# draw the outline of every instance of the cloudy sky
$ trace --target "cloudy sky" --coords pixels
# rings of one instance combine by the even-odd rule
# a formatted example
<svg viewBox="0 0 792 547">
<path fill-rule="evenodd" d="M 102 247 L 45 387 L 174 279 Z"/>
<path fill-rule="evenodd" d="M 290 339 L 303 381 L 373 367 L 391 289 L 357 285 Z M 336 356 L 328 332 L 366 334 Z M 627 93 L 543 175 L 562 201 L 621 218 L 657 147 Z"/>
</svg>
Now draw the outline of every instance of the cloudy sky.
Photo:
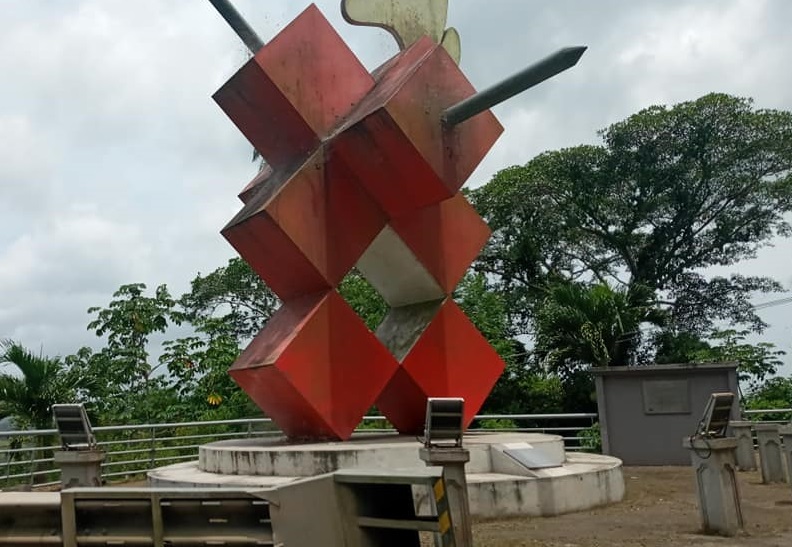
<svg viewBox="0 0 792 547">
<path fill-rule="evenodd" d="M 225 263 L 234 253 L 218 232 L 240 207 L 235 196 L 254 174 L 249 145 L 211 99 L 212 93 L 246 60 L 243 46 L 205 0 L 0 0 L 0 338 L 11 337 L 51 354 L 64 354 L 98 342 L 86 329 L 88 306 L 108 304 L 113 291 L 124 283 L 168 284 L 174 294 L 181 294 L 198 271 L 206 273 Z M 792 74 L 788 69 L 788 54 L 792 49 L 792 3 L 787 0 L 543 0 L 450 0 L 449 24 L 460 31 L 463 48 L 462 67 L 477 88 L 487 86 L 564 45 L 587 45 L 590 49 L 575 69 L 494 109 L 507 131 L 469 182 L 472 187 L 486 182 L 498 169 L 527 161 L 540 151 L 596 141 L 596 131 L 648 105 L 691 100 L 714 90 L 754 98 L 759 107 L 792 109 Z M 339 0 L 321 0 L 316 3 L 370 69 L 396 52 L 395 42 L 382 30 L 347 26 L 340 17 Z M 235 4 L 266 41 L 308 5 L 308 0 L 236 0 Z M 792 243 L 785 241 L 738 268 L 743 273 L 773 275 L 792 289 Z M 771 325 L 765 338 L 792 352 L 792 306 L 779 306 L 761 313 Z"/>
</svg>

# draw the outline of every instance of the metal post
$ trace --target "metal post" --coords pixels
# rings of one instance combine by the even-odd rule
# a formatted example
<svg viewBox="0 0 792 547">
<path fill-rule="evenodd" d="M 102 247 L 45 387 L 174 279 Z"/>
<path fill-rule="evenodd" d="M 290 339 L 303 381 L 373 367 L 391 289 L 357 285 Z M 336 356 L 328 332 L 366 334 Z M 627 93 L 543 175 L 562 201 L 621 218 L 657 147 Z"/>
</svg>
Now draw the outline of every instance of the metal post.
<svg viewBox="0 0 792 547">
<path fill-rule="evenodd" d="M 150 469 L 154 469 L 155 465 L 156 453 L 156 430 L 153 426 L 150 431 L 151 431 L 150 446 Z"/>
<path fill-rule="evenodd" d="M 231 3 L 230 0 L 209 0 L 215 8 L 231 27 L 250 51 L 254 54 L 260 50 L 265 45 L 263 41 Z"/>
<path fill-rule="evenodd" d="M 516 95 L 570 68 L 576 64 L 586 50 L 585 46 L 564 48 L 504 80 L 474 95 L 447 109 L 443 115 L 443 120 L 446 125 L 451 126 L 459 124 Z"/>
</svg>

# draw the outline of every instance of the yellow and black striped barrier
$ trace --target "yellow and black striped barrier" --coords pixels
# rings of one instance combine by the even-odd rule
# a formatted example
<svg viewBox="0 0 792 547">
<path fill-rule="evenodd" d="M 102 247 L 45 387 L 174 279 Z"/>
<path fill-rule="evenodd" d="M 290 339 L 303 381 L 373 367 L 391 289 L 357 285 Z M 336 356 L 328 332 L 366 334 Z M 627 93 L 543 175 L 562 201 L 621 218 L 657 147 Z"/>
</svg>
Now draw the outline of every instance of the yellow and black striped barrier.
<svg viewBox="0 0 792 547">
<path fill-rule="evenodd" d="M 436 511 L 438 518 L 439 533 L 441 540 L 442 547 L 455 547 L 455 539 L 450 510 L 446 494 L 445 480 L 441 477 L 435 483 L 432 489 L 434 495 Z"/>
</svg>

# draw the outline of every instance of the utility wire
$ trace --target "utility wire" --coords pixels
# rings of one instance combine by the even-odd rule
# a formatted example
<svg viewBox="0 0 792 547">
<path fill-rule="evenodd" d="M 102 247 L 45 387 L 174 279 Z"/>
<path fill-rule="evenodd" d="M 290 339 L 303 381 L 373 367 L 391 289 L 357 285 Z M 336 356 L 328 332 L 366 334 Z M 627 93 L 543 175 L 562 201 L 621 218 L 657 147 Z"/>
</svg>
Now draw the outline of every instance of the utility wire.
<svg viewBox="0 0 792 547">
<path fill-rule="evenodd" d="M 787 297 L 770 301 L 757 304 L 751 307 L 755 310 L 760 310 L 768 308 L 773 307 L 784 305 L 792 303 L 792 295 L 791 297 Z"/>
</svg>

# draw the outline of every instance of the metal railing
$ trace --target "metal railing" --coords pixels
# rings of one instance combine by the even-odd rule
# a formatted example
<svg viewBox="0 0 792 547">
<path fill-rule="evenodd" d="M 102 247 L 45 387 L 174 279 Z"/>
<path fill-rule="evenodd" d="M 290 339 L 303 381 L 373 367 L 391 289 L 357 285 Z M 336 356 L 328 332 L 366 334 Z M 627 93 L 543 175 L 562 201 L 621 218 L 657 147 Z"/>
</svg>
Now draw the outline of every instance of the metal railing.
<svg viewBox="0 0 792 547">
<path fill-rule="evenodd" d="M 93 428 L 99 447 L 107 453 L 103 467 L 103 479 L 113 481 L 141 475 L 152 469 L 165 465 L 197 459 L 199 446 L 209 442 L 234 438 L 278 436 L 282 434 L 269 418 L 110 426 L 102 426 Z M 16 486 L 45 487 L 59 484 L 59 472 L 54 464 L 53 451 L 59 450 L 57 429 L 0 432 L 0 488 Z M 581 432 L 593 426 L 597 418 L 595 413 L 572 413 L 568 414 L 510 414 L 477 416 L 472 428 L 490 431 L 532 432 L 562 435 L 567 450 L 584 450 Z M 369 433 L 395 433 L 383 416 L 366 416 L 357 431 Z"/>
<path fill-rule="evenodd" d="M 742 411 L 743 415 L 749 420 L 756 421 L 761 421 L 765 423 L 775 423 L 782 424 L 789 423 L 792 418 L 792 408 L 786 408 L 782 409 L 775 409 L 765 410 L 761 409 L 747 410 Z M 777 419 L 767 419 L 766 416 L 783 416 L 783 418 Z"/>
<path fill-rule="evenodd" d="M 141 475 L 152 469 L 165 465 L 197 459 L 199 446 L 209 442 L 234 438 L 278 436 L 282 434 L 268 418 L 110 426 L 94 427 L 98 445 L 107 453 L 103 466 L 103 479 L 111 482 Z M 0 432 L 0 488 L 19 486 L 42 487 L 58 485 L 59 473 L 54 464 L 53 451 L 60 449 L 56 429 Z M 560 435 L 563 439 L 566 449 L 571 451 L 590 450 L 591 432 L 597 420 L 596 413 L 564 413 L 560 414 L 505 414 L 476 416 L 472 429 L 496 432 L 534 432 Z M 744 410 L 747 418 L 773 423 L 788 422 L 792 409 Z M 357 431 L 371 433 L 394 433 L 383 416 L 366 416 Z M 784 416 L 781 420 L 767 419 L 774 416 Z"/>
</svg>

